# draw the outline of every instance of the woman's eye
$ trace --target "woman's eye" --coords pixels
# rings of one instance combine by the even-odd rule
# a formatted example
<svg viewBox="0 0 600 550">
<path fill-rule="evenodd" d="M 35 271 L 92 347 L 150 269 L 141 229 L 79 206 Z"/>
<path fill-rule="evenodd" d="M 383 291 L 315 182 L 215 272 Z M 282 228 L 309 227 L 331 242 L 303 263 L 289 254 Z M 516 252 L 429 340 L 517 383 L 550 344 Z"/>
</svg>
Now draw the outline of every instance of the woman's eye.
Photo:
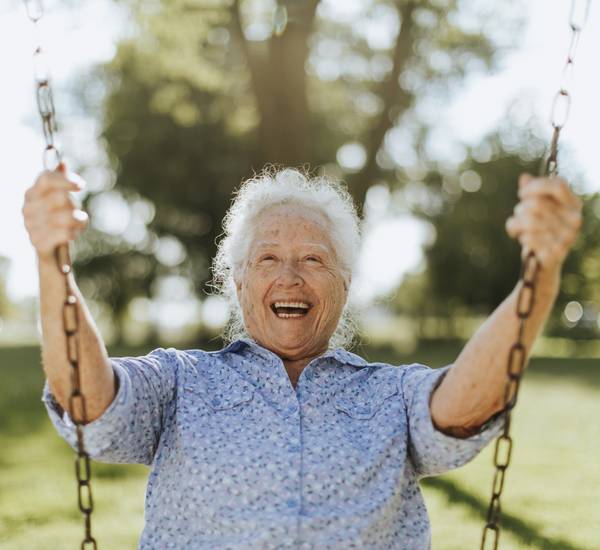
<svg viewBox="0 0 600 550">
<path fill-rule="evenodd" d="M 259 262 L 265 262 L 274 261 L 275 259 L 276 258 L 272 255 L 267 255 L 260 258 Z"/>
<path fill-rule="evenodd" d="M 320 258 L 319 258 L 315 256 L 308 256 L 306 259 L 307 261 L 312 262 L 320 262 Z"/>
</svg>

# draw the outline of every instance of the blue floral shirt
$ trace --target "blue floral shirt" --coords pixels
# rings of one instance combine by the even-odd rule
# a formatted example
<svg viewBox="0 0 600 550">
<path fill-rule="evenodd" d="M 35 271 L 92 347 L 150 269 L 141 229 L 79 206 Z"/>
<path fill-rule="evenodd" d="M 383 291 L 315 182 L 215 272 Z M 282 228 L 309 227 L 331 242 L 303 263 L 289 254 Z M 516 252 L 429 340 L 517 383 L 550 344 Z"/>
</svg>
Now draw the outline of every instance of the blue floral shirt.
<svg viewBox="0 0 600 550">
<path fill-rule="evenodd" d="M 138 548 L 145 550 L 188 549 L 391 549 L 418 550 L 430 548 L 430 525 L 418 481 L 423 476 L 435 475 L 462 465 L 474 457 L 500 430 L 500 419 L 493 420 L 479 434 L 467 439 L 450 438 L 433 428 L 429 406 L 430 395 L 449 367 L 436 370 L 417 364 L 399 367 L 367 361 L 342 349 L 331 350 L 310 362 L 302 372 L 294 390 L 280 358 L 251 340 L 239 340 L 219 351 L 158 349 L 143 357 L 111 359 L 119 384 L 117 396 L 102 416 L 84 427 L 86 449 L 95 460 L 117 463 L 141 463 L 151 466 L 145 503 L 145 525 Z M 66 412 L 61 410 L 46 386 L 43 398 L 56 429 L 71 445 L 75 444 L 74 428 Z"/>
</svg>

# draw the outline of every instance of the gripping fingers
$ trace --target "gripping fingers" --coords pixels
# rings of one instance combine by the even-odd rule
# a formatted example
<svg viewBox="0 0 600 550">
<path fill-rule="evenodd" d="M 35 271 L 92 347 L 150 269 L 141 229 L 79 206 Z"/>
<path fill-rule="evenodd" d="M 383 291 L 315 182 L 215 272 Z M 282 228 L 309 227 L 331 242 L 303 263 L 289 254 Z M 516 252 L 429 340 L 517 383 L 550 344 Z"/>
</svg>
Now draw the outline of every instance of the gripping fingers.
<svg viewBox="0 0 600 550">
<path fill-rule="evenodd" d="M 580 229 L 582 222 L 581 212 L 579 210 L 569 209 L 559 205 L 547 198 L 534 198 L 522 201 L 515 207 L 513 215 L 507 225 L 507 230 L 511 236 L 515 236 L 515 231 L 540 230 L 547 228 L 558 228 L 563 231 L 571 233 L 576 232 Z"/>
<path fill-rule="evenodd" d="M 571 243 L 565 241 L 564 236 L 559 234 L 537 233 L 525 233 L 518 238 L 523 250 L 523 257 L 529 250 L 534 251 L 542 266 L 548 267 L 561 264 L 568 253 Z"/>
<path fill-rule="evenodd" d="M 510 237 L 515 238 L 524 233 L 540 231 L 550 231 L 563 222 L 558 217 L 540 212 L 533 212 L 523 208 L 518 208 L 523 205 L 520 205 L 515 209 L 515 213 L 506 221 L 506 229 Z"/>
<path fill-rule="evenodd" d="M 57 246 L 74 240 L 85 228 L 88 222 L 88 217 L 86 213 L 80 210 L 75 209 L 71 209 L 66 211 L 62 211 L 54 215 L 51 220 L 37 219 L 29 224 L 27 227 L 30 239 L 35 249 L 42 255 L 51 255 Z"/>
<path fill-rule="evenodd" d="M 520 184 L 519 191 L 519 198 L 522 200 L 535 197 L 546 197 L 552 199 L 557 203 L 571 209 L 581 209 L 581 201 L 571 190 L 567 182 L 563 179 L 558 177 L 552 178 L 532 178 L 528 180 L 524 184 Z"/>
<path fill-rule="evenodd" d="M 54 223 L 49 232 L 49 237 L 47 242 L 47 246 L 52 249 L 61 244 L 67 243 L 74 240 L 86 227 L 88 220 L 87 214 L 80 210 L 75 210 L 67 214 L 64 214 L 57 218 Z"/>
<path fill-rule="evenodd" d="M 58 212 L 53 218 L 51 225 L 58 228 L 69 228 L 75 230 L 82 230 L 87 224 L 88 216 L 84 211 L 76 209 L 69 210 Z"/>
<path fill-rule="evenodd" d="M 507 232 L 507 233 L 511 238 L 515 238 L 517 237 L 519 232 L 518 229 L 518 223 L 515 217 L 511 216 L 507 220 L 505 224 L 505 228 Z"/>
<path fill-rule="evenodd" d="M 28 189 L 25 195 L 26 201 L 36 200 L 50 192 L 57 190 L 61 190 L 71 192 L 76 192 L 80 191 L 84 188 L 85 184 L 84 180 L 76 174 L 71 172 L 65 173 L 61 171 L 44 171 L 39 176 L 33 186 Z"/>
<path fill-rule="evenodd" d="M 60 189 L 62 190 L 53 190 L 48 192 L 43 198 L 45 208 L 51 210 L 59 210 L 65 208 L 75 209 L 77 207 L 77 203 L 70 192 Z"/>
<path fill-rule="evenodd" d="M 67 172 L 63 165 L 59 170 L 42 172 L 31 187 L 27 190 L 22 211 L 26 227 L 31 241 L 38 253 L 45 256 L 53 253 L 53 249 L 59 244 L 66 243 L 74 239 L 87 225 L 87 215 L 78 208 L 77 202 L 72 193 L 81 191 L 85 184 L 81 177 L 71 172 Z"/>
<path fill-rule="evenodd" d="M 532 250 L 542 265 L 548 267 L 557 267 L 563 262 L 576 239 L 582 224 L 581 212 L 582 208 L 581 200 L 572 192 L 567 182 L 560 177 L 536 178 L 524 173 L 519 179 L 519 203 L 515 208 L 513 214 L 506 222 L 506 230 L 509 236 L 518 240 L 522 247 L 523 258 Z"/>
<path fill-rule="evenodd" d="M 565 231 L 556 226 L 535 227 L 526 221 L 522 224 L 514 218 L 510 218 L 507 222 L 507 230 L 510 236 L 517 239 L 522 248 L 522 258 L 524 259 L 530 251 L 534 251 L 541 264 L 547 267 L 560 264 L 566 256 L 574 240 L 576 233 L 571 231 Z"/>
</svg>

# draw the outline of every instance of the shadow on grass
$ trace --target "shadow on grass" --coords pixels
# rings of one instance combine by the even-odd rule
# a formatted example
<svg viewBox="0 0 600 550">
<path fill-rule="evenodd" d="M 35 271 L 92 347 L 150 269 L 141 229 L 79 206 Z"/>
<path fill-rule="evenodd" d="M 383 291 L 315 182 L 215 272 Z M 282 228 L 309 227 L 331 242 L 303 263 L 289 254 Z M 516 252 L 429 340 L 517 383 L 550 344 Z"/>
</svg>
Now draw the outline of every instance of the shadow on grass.
<svg viewBox="0 0 600 550">
<path fill-rule="evenodd" d="M 134 477 L 147 477 L 147 470 L 137 465 L 111 464 L 93 461 L 92 464 L 93 472 L 93 476 L 99 479 L 110 480 L 128 479 Z"/>
<path fill-rule="evenodd" d="M 76 521 L 81 518 L 81 514 L 77 508 L 71 506 L 69 509 L 59 509 L 51 511 L 46 510 L 42 513 L 37 514 L 27 513 L 17 516 L 4 516 L 0 525 L 0 540 L 4 540 L 9 541 L 25 530 L 35 529 L 49 525 L 56 524 L 67 521 Z"/>
<path fill-rule="evenodd" d="M 540 534 L 540 528 L 513 515 L 503 512 L 501 526 L 502 531 L 509 532 L 523 543 L 542 550 L 586 550 L 586 549 L 559 538 L 549 539 Z M 483 531 L 484 519 L 487 513 L 488 503 L 472 495 L 463 489 L 456 483 L 450 480 L 442 478 L 427 478 L 422 481 L 422 484 L 443 494 L 449 503 L 455 503 L 463 505 L 469 508 L 473 516 L 481 518 Z"/>
</svg>

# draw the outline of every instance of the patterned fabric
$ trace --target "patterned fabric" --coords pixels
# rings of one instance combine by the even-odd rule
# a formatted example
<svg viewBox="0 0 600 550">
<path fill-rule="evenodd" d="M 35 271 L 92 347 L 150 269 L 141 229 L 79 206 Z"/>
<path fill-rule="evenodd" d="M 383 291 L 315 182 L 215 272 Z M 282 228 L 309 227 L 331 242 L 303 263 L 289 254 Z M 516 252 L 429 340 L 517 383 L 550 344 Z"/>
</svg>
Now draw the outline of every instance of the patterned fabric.
<svg viewBox="0 0 600 550">
<path fill-rule="evenodd" d="M 420 477 L 438 474 L 468 462 L 501 430 L 500 418 L 492 420 L 479 434 L 467 439 L 451 438 L 433 427 L 429 407 L 430 395 L 449 367 L 435 370 L 416 364 L 400 367 L 368 362 L 342 349 L 331 350 L 310 362 L 301 374 L 295 391 L 279 357 L 246 338 L 216 352 L 157 349 L 145 357 L 111 359 L 119 384 L 116 398 L 102 416 L 85 427 L 85 442 L 89 453 L 97 460 L 116 463 L 143 463 L 151 466 L 145 504 L 145 525 L 138 548 L 145 550 L 184 549 L 391 549 L 418 550 L 430 548 L 430 525 L 418 481 Z M 74 428 L 66 412 L 61 410 L 46 386 L 43 398 L 56 429 L 71 445 L 75 444 Z"/>
</svg>

